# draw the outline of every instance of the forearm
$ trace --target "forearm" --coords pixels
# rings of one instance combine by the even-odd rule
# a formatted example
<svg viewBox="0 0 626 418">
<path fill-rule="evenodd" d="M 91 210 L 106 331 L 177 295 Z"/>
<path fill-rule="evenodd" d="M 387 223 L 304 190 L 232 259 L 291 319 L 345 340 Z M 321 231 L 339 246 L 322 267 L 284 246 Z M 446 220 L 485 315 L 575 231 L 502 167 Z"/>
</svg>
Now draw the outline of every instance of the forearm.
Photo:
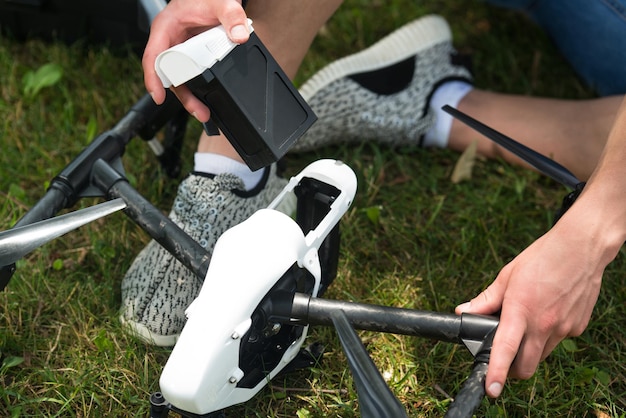
<svg viewBox="0 0 626 418">
<path fill-rule="evenodd" d="M 610 262 L 615 256 L 626 240 L 626 101 L 623 101 L 598 164 L 578 200 L 564 217 L 563 221 L 569 223 L 573 221 L 579 225 L 578 230 L 583 234 L 587 235 L 591 242 L 604 252 L 602 261 Z"/>
</svg>

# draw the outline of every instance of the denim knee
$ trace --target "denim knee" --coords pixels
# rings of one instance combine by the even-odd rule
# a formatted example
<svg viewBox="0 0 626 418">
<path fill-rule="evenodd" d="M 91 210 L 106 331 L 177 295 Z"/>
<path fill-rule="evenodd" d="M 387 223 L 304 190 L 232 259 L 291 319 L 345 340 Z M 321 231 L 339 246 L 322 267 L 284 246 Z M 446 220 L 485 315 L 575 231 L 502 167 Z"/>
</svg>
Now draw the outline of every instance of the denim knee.
<svg viewBox="0 0 626 418">
<path fill-rule="evenodd" d="M 583 80 L 601 95 L 622 94 L 626 93 L 626 51 L 620 43 L 626 38 L 626 0 L 485 0 L 489 3 L 504 7 L 517 9 L 526 13 L 544 29 Z"/>
</svg>

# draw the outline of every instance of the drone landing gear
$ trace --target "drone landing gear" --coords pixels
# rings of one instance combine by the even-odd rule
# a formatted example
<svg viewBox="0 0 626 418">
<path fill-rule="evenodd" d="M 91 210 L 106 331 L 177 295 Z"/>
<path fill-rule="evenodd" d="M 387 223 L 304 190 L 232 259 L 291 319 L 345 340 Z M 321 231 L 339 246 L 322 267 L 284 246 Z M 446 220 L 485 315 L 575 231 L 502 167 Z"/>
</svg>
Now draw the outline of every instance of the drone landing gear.
<svg viewBox="0 0 626 418">
<path fill-rule="evenodd" d="M 195 414 L 185 411 L 179 410 L 164 399 L 163 395 L 159 392 L 154 392 L 150 398 L 150 418 L 167 418 L 170 411 L 180 414 L 182 416 L 190 418 L 226 418 L 224 411 L 219 411 L 201 415 Z"/>
</svg>

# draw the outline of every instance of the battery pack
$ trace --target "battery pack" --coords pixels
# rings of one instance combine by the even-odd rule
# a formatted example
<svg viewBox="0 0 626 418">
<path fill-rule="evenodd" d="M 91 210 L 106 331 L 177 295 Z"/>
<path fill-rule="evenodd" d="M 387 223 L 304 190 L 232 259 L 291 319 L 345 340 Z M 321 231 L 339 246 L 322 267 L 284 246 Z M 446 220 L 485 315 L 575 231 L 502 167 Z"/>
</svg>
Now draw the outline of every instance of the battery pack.
<svg viewBox="0 0 626 418">
<path fill-rule="evenodd" d="M 316 120 L 316 116 L 252 29 L 249 40 L 243 44 L 231 43 L 222 27 L 218 26 L 162 53 L 157 60 L 156 69 L 165 87 L 185 84 L 195 96 L 208 106 L 211 112 L 211 119 L 224 134 L 251 170 L 256 170 L 269 165 L 281 158 L 297 140 Z"/>
</svg>

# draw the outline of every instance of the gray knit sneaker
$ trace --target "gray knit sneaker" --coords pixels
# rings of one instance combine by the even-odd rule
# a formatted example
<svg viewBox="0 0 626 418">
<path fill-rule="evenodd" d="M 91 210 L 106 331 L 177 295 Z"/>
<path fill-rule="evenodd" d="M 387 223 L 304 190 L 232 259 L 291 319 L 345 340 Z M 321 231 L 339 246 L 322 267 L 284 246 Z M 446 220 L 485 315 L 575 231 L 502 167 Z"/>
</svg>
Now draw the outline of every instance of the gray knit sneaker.
<svg viewBox="0 0 626 418">
<path fill-rule="evenodd" d="M 174 346 L 185 322 L 185 310 L 200 292 L 201 284 L 192 272 L 185 267 L 153 239 L 137 256 L 122 281 L 122 303 L 120 319 L 124 327 L 145 342 L 160 346 Z M 228 229 L 245 220 L 259 209 L 267 207 L 288 182 L 284 179 L 278 178 L 274 164 L 256 189 L 248 192 L 243 191 L 243 181 L 232 174 L 221 174 L 213 177 L 191 174 L 181 182 L 169 217 L 188 234 L 211 253 L 218 238 Z M 276 208 L 286 213 L 295 208 L 295 196 L 293 201 L 286 200 L 282 208 Z"/>
<path fill-rule="evenodd" d="M 290 150 L 295 152 L 306 151 L 335 143 L 348 142 L 379 141 L 393 146 L 419 144 L 424 134 L 433 126 L 434 116 L 428 106 L 431 95 L 438 86 L 449 80 L 460 80 L 471 82 L 470 72 L 464 67 L 453 63 L 456 53 L 451 44 L 451 31 L 446 21 L 441 16 L 429 15 L 406 24 L 367 49 L 333 62 L 319 71 L 300 88 L 300 93 L 316 113 L 318 120 L 298 141 Z"/>
</svg>

